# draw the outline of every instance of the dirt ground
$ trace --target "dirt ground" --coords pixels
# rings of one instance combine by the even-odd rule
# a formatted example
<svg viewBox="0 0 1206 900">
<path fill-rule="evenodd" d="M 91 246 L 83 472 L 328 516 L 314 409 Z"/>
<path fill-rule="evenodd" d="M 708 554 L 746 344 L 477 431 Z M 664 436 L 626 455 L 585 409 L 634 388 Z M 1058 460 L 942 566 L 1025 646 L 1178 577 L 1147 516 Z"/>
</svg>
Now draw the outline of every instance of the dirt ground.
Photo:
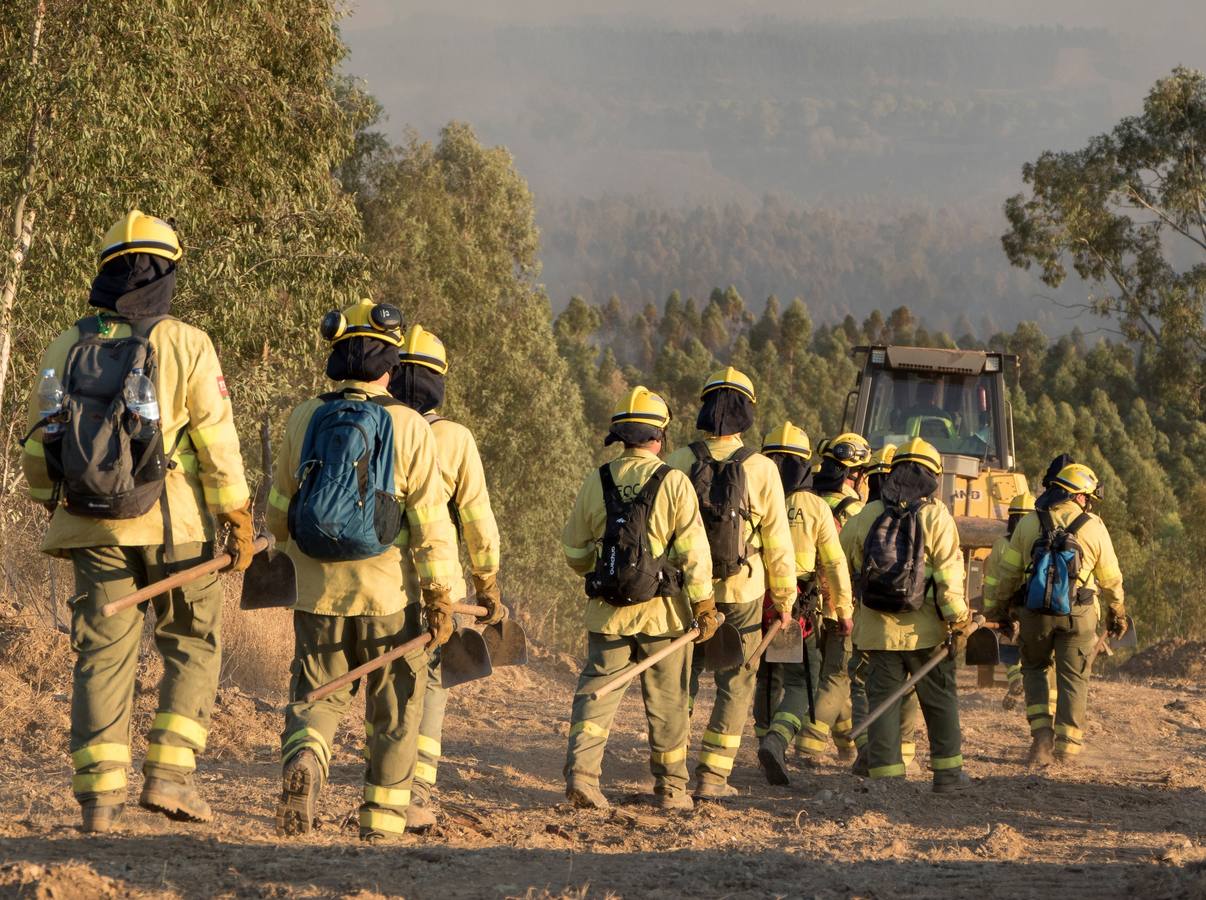
<svg viewBox="0 0 1206 900">
<path fill-rule="evenodd" d="M 350 719 L 338 737 L 322 827 L 310 839 L 282 842 L 272 834 L 272 814 L 278 790 L 277 741 L 282 699 L 224 687 L 199 777 L 217 815 L 213 825 L 181 826 L 134 808 L 121 834 L 88 837 L 78 832 L 66 748 L 68 649 L 63 635 L 0 627 L 0 896 L 71 897 L 684 897 L 924 898 L 939 897 L 1206 898 L 1206 687 L 1193 680 L 1096 681 L 1087 750 L 1079 767 L 1033 776 L 1021 768 L 1028 735 L 1022 713 L 1000 709 L 1001 688 L 977 689 L 969 671 L 961 697 L 966 755 L 976 786 L 961 796 L 933 796 L 926 778 L 887 788 L 849 775 L 835 760 L 815 772 L 797 768 L 791 788 L 769 788 L 757 767 L 751 728 L 732 777 L 742 795 L 725 806 L 708 804 L 689 814 L 660 815 L 642 801 L 650 786 L 641 702 L 630 689 L 612 732 L 603 786 L 617 807 L 610 813 L 571 810 L 563 803 L 561 770 L 576 669 L 568 656 L 544 652 L 526 669 L 510 669 L 454 691 L 440 774 L 441 826 L 403 845 L 364 848 L 356 839 L 355 816 L 361 777 L 359 716 Z M 139 759 L 154 702 L 155 666 L 140 679 L 134 750 Z"/>
</svg>

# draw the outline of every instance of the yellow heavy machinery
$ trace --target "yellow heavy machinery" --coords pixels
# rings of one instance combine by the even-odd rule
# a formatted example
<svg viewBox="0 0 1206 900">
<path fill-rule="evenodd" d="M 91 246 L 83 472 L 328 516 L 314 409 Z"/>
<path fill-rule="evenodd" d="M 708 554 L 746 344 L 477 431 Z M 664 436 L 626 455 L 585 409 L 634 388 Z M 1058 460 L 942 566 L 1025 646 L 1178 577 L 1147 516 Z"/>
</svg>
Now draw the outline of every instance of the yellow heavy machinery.
<svg viewBox="0 0 1206 900">
<path fill-rule="evenodd" d="M 933 444 L 943 456 L 943 475 L 939 494 L 957 520 L 967 565 L 969 599 L 981 596 L 982 564 L 995 540 L 1004 534 L 1009 503 L 1015 495 L 1028 491 L 1026 476 L 1015 470 L 1013 423 L 1005 373 L 1016 373 L 1019 364 L 1016 355 L 994 352 L 874 345 L 856 347 L 852 353 L 863 362 L 857 385 L 847 397 L 843 429 L 863 434 L 875 449 L 888 443 L 899 444 L 918 436 Z"/>
</svg>

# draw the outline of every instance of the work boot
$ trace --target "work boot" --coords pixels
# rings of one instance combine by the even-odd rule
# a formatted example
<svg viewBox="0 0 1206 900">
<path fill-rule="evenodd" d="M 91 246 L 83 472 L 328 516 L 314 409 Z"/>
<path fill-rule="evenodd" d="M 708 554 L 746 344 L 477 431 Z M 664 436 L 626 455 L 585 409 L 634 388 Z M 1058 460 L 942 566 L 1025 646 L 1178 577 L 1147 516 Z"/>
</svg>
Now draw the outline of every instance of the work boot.
<svg viewBox="0 0 1206 900">
<path fill-rule="evenodd" d="M 934 773 L 932 789 L 934 793 L 952 793 L 961 791 L 971 787 L 971 779 L 960 769 L 952 769 Z"/>
<path fill-rule="evenodd" d="M 683 790 L 675 788 L 656 788 L 653 799 L 653 804 L 661 810 L 691 812 L 694 808 L 694 803 L 689 795 Z"/>
<path fill-rule="evenodd" d="M 571 778 L 567 783 L 566 796 L 570 803 L 576 808 L 586 809 L 607 810 L 612 806 L 602 793 L 597 784 L 587 782 L 580 779 Z"/>
<path fill-rule="evenodd" d="M 282 772 L 282 795 L 275 814 L 276 834 L 284 836 L 295 836 L 310 833 L 317 815 L 317 803 L 323 781 L 322 768 L 315 754 L 304 748 L 288 760 Z"/>
<path fill-rule="evenodd" d="M 769 784 L 774 785 L 787 786 L 791 784 L 785 760 L 786 743 L 781 735 L 776 732 L 770 732 L 762 739 L 757 752 L 759 762 Z"/>
<path fill-rule="evenodd" d="M 851 743 L 845 743 L 837 746 L 837 752 L 838 760 L 842 762 L 851 762 L 856 759 L 857 753 L 855 745 Z"/>
<path fill-rule="evenodd" d="M 1044 768 L 1053 764 L 1054 732 L 1052 728 L 1040 728 L 1032 734 L 1032 742 L 1027 759 L 1027 766 L 1031 768 Z"/>
<path fill-rule="evenodd" d="M 922 770 L 920 765 L 916 759 L 912 759 L 905 765 L 905 772 L 907 776 L 917 776 L 921 774 Z"/>
<path fill-rule="evenodd" d="M 855 776 L 866 778 L 870 777 L 868 757 L 865 745 L 858 749 L 856 756 L 851 768 L 852 772 Z"/>
<path fill-rule="evenodd" d="M 426 832 L 436 824 L 436 817 L 428 793 L 424 792 L 412 792 L 411 803 L 407 806 L 406 819 L 406 830 L 414 832 Z"/>
<path fill-rule="evenodd" d="M 86 833 L 105 833 L 111 831 L 118 826 L 123 816 L 125 808 L 124 803 L 104 805 L 97 805 L 95 800 L 87 800 L 82 803 L 81 808 L 82 819 L 81 830 Z"/>
<path fill-rule="evenodd" d="M 736 788 L 725 782 L 699 781 L 693 793 L 694 801 L 718 801 L 737 796 L 739 792 Z"/>
<path fill-rule="evenodd" d="M 143 808 L 163 814 L 173 821 L 196 822 L 210 822 L 214 817 L 209 805 L 197 790 L 190 777 L 183 783 L 146 775 L 138 804 Z"/>
</svg>

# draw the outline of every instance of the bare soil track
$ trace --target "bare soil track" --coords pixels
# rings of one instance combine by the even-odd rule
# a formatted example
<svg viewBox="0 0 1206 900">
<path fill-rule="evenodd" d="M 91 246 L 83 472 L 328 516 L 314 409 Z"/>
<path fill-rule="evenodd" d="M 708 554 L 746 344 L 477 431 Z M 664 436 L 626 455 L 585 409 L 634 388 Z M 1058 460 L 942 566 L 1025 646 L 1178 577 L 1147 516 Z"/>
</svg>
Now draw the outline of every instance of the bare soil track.
<svg viewBox="0 0 1206 900">
<path fill-rule="evenodd" d="M 968 770 L 977 780 L 974 790 L 953 797 L 932 795 L 927 778 L 888 788 L 853 777 L 835 762 L 815 770 L 797 769 L 792 788 L 769 788 L 757 768 L 752 735 L 747 735 L 733 779 L 742 795 L 727 806 L 705 805 L 690 814 L 661 815 L 642 801 L 650 786 L 641 703 L 630 690 L 612 733 L 604 786 L 616 806 L 610 814 L 571 810 L 563 804 L 561 771 L 575 671 L 569 658 L 542 652 L 528 669 L 499 670 L 491 679 L 455 689 L 441 770 L 442 823 L 434 833 L 386 848 L 359 845 L 353 819 L 361 780 L 359 719 L 350 719 L 340 733 L 322 827 L 309 839 L 282 843 L 272 833 L 271 817 L 278 789 L 276 754 L 280 697 L 258 698 L 228 687 L 221 692 L 210 751 L 202 758 L 200 778 L 218 816 L 211 826 L 178 826 L 135 808 L 120 835 L 80 835 L 66 756 L 66 680 L 71 662 L 63 638 L 26 640 L 0 633 L 0 895 L 52 898 L 148 896 L 315 897 L 818 897 L 1083 897 L 1206 898 L 1206 688 L 1194 682 L 1096 682 L 1087 749 L 1081 765 L 1037 776 L 1021 768 L 1028 737 L 1021 712 L 1000 709 L 1001 689 L 975 689 L 969 672 L 962 697 Z M 141 683 L 135 732 L 143 734 L 154 704 L 152 671 Z"/>
</svg>

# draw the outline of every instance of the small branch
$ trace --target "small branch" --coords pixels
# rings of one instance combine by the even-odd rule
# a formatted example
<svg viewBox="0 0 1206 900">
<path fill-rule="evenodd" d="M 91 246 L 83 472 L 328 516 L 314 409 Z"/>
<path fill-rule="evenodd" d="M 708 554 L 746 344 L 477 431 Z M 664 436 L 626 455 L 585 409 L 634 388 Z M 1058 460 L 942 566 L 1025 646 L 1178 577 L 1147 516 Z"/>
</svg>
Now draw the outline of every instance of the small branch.
<svg viewBox="0 0 1206 900">
<path fill-rule="evenodd" d="M 1178 233 L 1206 251 L 1206 240 L 1200 239 L 1191 234 L 1189 230 L 1174 220 L 1163 211 L 1146 201 L 1138 191 L 1132 186 L 1128 185 L 1128 193 L 1140 206 L 1155 214 L 1158 218 Z"/>
</svg>

